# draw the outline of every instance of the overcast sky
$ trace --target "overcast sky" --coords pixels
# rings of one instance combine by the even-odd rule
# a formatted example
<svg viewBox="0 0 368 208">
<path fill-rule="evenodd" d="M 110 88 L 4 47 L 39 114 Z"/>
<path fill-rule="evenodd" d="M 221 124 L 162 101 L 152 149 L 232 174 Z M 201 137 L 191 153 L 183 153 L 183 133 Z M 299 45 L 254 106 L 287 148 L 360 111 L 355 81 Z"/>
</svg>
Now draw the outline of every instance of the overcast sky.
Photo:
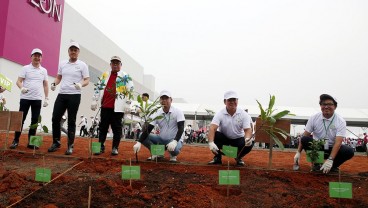
<svg viewBox="0 0 368 208">
<path fill-rule="evenodd" d="M 349 108 L 368 108 L 367 88 L 368 84 L 368 0 L 311 0 L 305 1 L 289 0 L 273 0 L 267 1 L 255 0 L 106 0 L 65 0 L 74 8 L 116 43 L 143 67 L 145 73 L 154 75 L 156 79 L 156 92 L 166 88 L 172 92 L 173 97 L 181 97 L 191 103 L 222 103 L 223 93 L 228 90 L 236 90 L 240 96 L 239 105 L 256 105 L 256 98 L 266 105 L 270 94 L 276 95 L 276 105 L 289 106 L 318 107 L 319 94 L 327 93 L 337 98 L 339 106 Z"/>
</svg>

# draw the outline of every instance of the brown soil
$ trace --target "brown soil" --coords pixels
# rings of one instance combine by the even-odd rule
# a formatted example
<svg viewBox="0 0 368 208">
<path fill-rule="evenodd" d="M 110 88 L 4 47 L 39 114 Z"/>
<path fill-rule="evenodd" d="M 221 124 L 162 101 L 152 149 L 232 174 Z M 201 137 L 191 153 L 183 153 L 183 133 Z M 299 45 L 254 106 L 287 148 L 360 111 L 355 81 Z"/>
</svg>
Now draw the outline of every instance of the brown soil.
<svg viewBox="0 0 368 208">
<path fill-rule="evenodd" d="M 2 151 L 0 174 L 0 207 L 6 207 L 16 203 L 13 207 L 88 207 L 89 188 L 91 185 L 91 207 L 240 207 L 368 207 L 368 199 L 367 195 L 368 185 L 368 157 L 362 154 L 356 156 L 341 166 L 340 182 L 348 182 L 353 184 L 353 199 L 338 199 L 329 197 L 328 188 L 328 182 L 339 181 L 339 174 L 325 174 L 309 172 L 311 166 L 305 160 L 305 152 L 302 156 L 301 171 L 292 171 L 293 158 L 295 150 L 273 151 L 272 169 L 268 168 L 268 150 L 253 149 L 244 159 L 246 163 L 246 167 L 236 167 L 233 159 L 223 158 L 223 166 L 210 166 L 205 164 L 212 159 L 212 154 L 206 145 L 202 146 L 185 145 L 178 157 L 178 163 L 169 163 L 167 151 L 166 158 L 157 162 L 145 161 L 150 155 L 148 149 L 142 148 L 138 156 L 138 164 L 132 150 L 134 142 L 130 140 L 121 142 L 118 156 L 111 156 L 111 140 L 107 141 L 105 153 L 99 156 L 90 158 L 88 149 L 89 139 L 77 138 L 73 155 L 65 157 L 66 141 L 64 137 L 61 149 L 53 153 L 46 152 L 52 141 L 51 136 L 44 136 L 44 144 L 40 149 L 35 151 L 26 148 L 26 135 L 22 135 L 20 146 L 15 150 L 8 150 Z M 218 184 L 218 171 L 229 169 L 234 170 L 240 170 L 240 186 L 224 186 Z M 141 166 L 141 179 L 131 181 L 121 180 L 121 166 L 131 164 Z M 46 185 L 35 181 L 35 167 L 46 167 L 52 170 L 52 181 Z M 4 148 L 6 135 L 0 134 L 0 147 Z"/>
</svg>

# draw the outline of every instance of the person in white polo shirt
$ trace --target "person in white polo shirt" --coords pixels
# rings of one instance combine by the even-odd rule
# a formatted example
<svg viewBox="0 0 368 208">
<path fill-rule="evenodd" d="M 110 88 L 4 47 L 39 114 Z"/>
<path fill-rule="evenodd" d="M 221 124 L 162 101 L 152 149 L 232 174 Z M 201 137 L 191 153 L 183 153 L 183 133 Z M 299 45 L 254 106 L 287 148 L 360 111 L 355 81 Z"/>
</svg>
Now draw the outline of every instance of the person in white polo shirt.
<svg viewBox="0 0 368 208">
<path fill-rule="evenodd" d="M 236 92 L 232 91 L 227 91 L 224 95 L 224 103 L 226 107 L 216 113 L 211 123 L 209 133 L 208 135 L 209 147 L 212 152 L 215 156 L 208 164 L 222 164 L 222 154 L 221 150 L 223 147 L 223 145 L 229 145 L 238 148 L 238 155 L 235 159 L 238 166 L 244 166 L 243 157 L 250 152 L 253 146 L 252 135 L 252 130 L 250 125 L 251 121 L 251 118 L 247 112 L 237 107 L 238 105 L 238 96 Z"/>
<path fill-rule="evenodd" d="M 21 90 L 20 99 L 20 104 L 19 111 L 23 111 L 23 118 L 22 129 L 25 120 L 27 116 L 29 110 L 31 107 L 31 124 L 38 124 L 38 119 L 40 115 L 43 96 L 44 94 L 45 98 L 43 105 L 44 107 L 48 107 L 48 74 L 46 69 L 41 66 L 42 58 L 42 51 L 38 48 L 34 48 L 31 53 L 31 64 L 24 66 L 19 74 L 16 84 Z M 12 144 L 9 148 L 14 149 L 18 146 L 21 132 L 15 132 L 15 136 Z M 30 137 L 36 134 L 37 128 L 30 128 L 28 135 L 28 143 L 27 147 L 33 149 L 34 147 L 33 145 L 29 145 L 29 141 Z"/>
<path fill-rule="evenodd" d="M 78 58 L 80 51 L 79 44 L 75 42 L 71 42 L 68 49 L 69 59 L 65 60 L 60 63 L 57 75 L 51 85 L 51 89 L 53 92 L 60 83 L 60 89 L 54 105 L 52 119 L 53 143 L 47 152 L 53 152 L 60 148 L 61 144 L 60 140 L 61 134 L 61 127 L 60 123 L 65 111 L 67 110 L 68 124 L 68 145 L 65 154 L 68 155 L 72 154 L 75 136 L 76 126 L 76 118 L 80 103 L 81 99 L 81 89 L 89 84 L 89 72 L 87 64 L 80 60 Z"/>
<path fill-rule="evenodd" d="M 331 96 L 327 94 L 321 94 L 319 104 L 322 111 L 314 115 L 308 120 L 306 127 L 300 142 L 299 143 L 297 152 L 294 157 L 294 164 L 298 165 L 296 166 L 295 170 L 299 169 L 300 154 L 302 150 L 310 150 L 310 143 L 314 140 L 324 140 L 326 144 L 319 149 L 324 151 L 324 158 L 327 159 L 320 168 L 320 164 L 315 164 L 312 170 L 320 170 L 324 173 L 334 172 L 338 172 L 339 166 L 354 156 L 354 152 L 352 148 L 346 145 L 343 145 L 342 142 L 345 137 L 346 131 L 346 121 L 339 115 L 334 112 L 337 107 L 337 103 L 335 99 Z"/>
<path fill-rule="evenodd" d="M 184 126 L 185 118 L 183 112 L 177 108 L 171 105 L 172 101 L 172 97 L 170 92 L 166 90 L 160 91 L 160 104 L 163 106 L 156 113 L 152 118 L 156 118 L 158 116 L 162 116 L 162 118 L 151 122 L 148 126 L 144 125 L 143 129 L 138 141 L 133 147 L 134 154 L 140 150 L 142 144 L 150 150 L 151 144 L 158 144 L 165 145 L 170 155 L 170 162 L 177 162 L 177 157 L 180 152 L 183 145 L 183 138 Z M 160 130 L 160 135 L 149 134 L 157 124 Z M 157 158 L 154 155 L 148 159 L 153 160 Z"/>
</svg>

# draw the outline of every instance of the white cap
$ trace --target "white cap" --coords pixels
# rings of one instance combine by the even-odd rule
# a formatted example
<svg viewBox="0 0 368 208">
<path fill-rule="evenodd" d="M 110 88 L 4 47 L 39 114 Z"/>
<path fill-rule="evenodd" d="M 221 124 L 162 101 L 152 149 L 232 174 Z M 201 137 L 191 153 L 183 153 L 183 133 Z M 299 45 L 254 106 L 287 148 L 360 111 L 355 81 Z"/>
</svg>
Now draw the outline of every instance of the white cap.
<svg viewBox="0 0 368 208">
<path fill-rule="evenodd" d="M 73 46 L 79 49 L 80 49 L 79 44 L 78 43 L 73 41 L 72 43 L 71 41 L 68 48 L 73 47 Z"/>
<path fill-rule="evenodd" d="M 171 97 L 171 93 L 167 90 L 162 90 L 160 93 L 160 97 L 164 96 Z"/>
<path fill-rule="evenodd" d="M 112 56 L 110 60 L 110 61 L 117 60 L 121 62 L 121 58 L 118 56 Z"/>
<path fill-rule="evenodd" d="M 38 48 L 34 48 L 31 53 L 31 56 L 36 53 L 38 53 L 42 55 L 42 50 Z"/>
<path fill-rule="evenodd" d="M 226 100 L 231 98 L 235 98 L 238 99 L 238 96 L 236 92 L 234 91 L 229 91 L 225 92 L 224 96 L 224 100 L 225 98 Z"/>
</svg>

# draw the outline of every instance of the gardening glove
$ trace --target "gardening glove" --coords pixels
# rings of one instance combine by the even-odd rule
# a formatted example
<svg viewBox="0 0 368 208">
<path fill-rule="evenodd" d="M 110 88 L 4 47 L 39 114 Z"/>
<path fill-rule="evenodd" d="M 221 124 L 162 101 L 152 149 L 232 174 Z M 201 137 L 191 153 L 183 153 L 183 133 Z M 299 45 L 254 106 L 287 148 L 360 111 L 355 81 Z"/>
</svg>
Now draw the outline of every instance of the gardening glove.
<svg viewBox="0 0 368 208">
<path fill-rule="evenodd" d="M 0 93 L 4 92 L 6 89 L 1 86 L 0 87 Z"/>
<path fill-rule="evenodd" d="M 166 146 L 169 152 L 170 151 L 174 151 L 177 145 L 177 142 L 174 138 L 174 140 L 167 144 Z"/>
<path fill-rule="evenodd" d="M 56 87 L 56 84 L 55 83 L 51 83 L 51 87 L 50 87 L 52 91 L 55 91 Z"/>
<path fill-rule="evenodd" d="M 47 107 L 48 106 L 48 102 L 49 98 L 47 97 L 46 96 L 43 104 L 43 107 Z"/>
<path fill-rule="evenodd" d="M 138 153 L 140 150 L 141 146 L 141 142 L 137 142 L 133 147 L 133 149 L 134 153 Z"/>
<path fill-rule="evenodd" d="M 218 153 L 219 148 L 217 146 L 214 142 L 209 142 L 209 147 L 212 152 L 217 155 Z"/>
<path fill-rule="evenodd" d="M 82 84 L 80 83 L 74 83 L 74 86 L 77 90 L 81 90 L 82 86 Z"/>
<path fill-rule="evenodd" d="M 91 110 L 95 111 L 97 108 L 97 101 L 93 100 L 91 104 Z"/>
<path fill-rule="evenodd" d="M 300 153 L 301 152 L 297 151 L 294 157 L 294 164 L 299 164 L 300 157 Z"/>
<path fill-rule="evenodd" d="M 252 144 L 252 140 L 253 142 L 252 138 L 245 138 L 245 146 L 251 146 Z"/>
<path fill-rule="evenodd" d="M 21 93 L 24 94 L 28 92 L 28 89 L 24 87 L 21 88 Z"/>
<path fill-rule="evenodd" d="M 329 159 L 327 159 L 324 163 L 320 169 L 321 171 L 322 169 L 323 173 L 327 174 L 330 170 L 331 169 L 333 164 L 333 160 Z"/>
</svg>

